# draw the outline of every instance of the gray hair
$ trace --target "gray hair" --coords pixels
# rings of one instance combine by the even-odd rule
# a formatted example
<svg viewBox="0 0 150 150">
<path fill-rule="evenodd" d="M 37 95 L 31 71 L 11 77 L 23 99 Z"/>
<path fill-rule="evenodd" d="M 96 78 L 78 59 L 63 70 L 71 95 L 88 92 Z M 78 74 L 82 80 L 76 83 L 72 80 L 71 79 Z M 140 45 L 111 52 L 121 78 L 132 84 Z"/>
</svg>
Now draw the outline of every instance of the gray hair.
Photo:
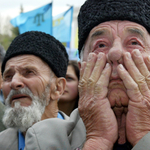
<svg viewBox="0 0 150 150">
<path fill-rule="evenodd" d="M 0 45 L 0 62 L 1 64 L 3 60 L 6 52 L 3 47 L 4 46 Z"/>
</svg>

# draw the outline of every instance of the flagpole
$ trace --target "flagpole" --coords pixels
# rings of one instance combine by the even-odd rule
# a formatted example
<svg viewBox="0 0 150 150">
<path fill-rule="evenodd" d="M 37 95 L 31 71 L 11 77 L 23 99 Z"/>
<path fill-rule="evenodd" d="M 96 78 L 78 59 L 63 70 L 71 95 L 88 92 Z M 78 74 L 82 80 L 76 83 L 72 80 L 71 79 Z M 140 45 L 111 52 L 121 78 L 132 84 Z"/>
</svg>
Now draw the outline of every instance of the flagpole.
<svg viewBox="0 0 150 150">
<path fill-rule="evenodd" d="M 53 35 L 53 19 L 52 19 L 52 27 L 51 27 L 51 33 Z M 53 16 L 53 0 L 51 0 L 51 3 L 52 3 L 52 16 Z M 53 17 L 52 17 L 53 18 Z"/>
<path fill-rule="evenodd" d="M 69 49 L 69 57 L 71 54 L 71 48 L 72 38 L 70 36 L 71 40 L 70 38 Z M 73 8 L 73 5 L 67 4 L 66 5 L 70 7 L 69 10 L 72 6 Z M 72 29 L 72 25 L 71 23 L 71 27 Z M 72 30 L 70 31 L 72 32 Z M 70 34 L 72 35 L 72 33 Z"/>
</svg>

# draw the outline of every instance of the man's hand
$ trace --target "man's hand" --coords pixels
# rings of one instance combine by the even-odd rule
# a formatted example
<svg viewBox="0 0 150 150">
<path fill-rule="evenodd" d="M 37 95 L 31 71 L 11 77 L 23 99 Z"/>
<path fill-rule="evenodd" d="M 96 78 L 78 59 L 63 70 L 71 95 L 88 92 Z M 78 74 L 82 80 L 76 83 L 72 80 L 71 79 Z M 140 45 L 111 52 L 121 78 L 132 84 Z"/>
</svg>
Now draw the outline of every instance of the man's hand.
<svg viewBox="0 0 150 150">
<path fill-rule="evenodd" d="M 79 90 L 79 94 L 80 98 L 79 103 L 79 111 L 81 118 L 82 118 L 86 128 L 87 132 L 87 137 L 86 142 L 84 146 L 84 150 L 90 149 L 94 150 L 101 149 L 103 150 L 112 149 L 114 144 L 116 141 L 118 137 L 118 127 L 117 123 L 116 118 L 112 109 L 111 108 L 109 101 L 107 97 L 109 80 L 111 72 L 111 66 L 108 64 L 106 64 L 106 58 L 105 54 L 101 53 L 98 54 L 98 56 L 94 53 L 90 53 L 87 62 L 83 62 L 81 65 L 80 75 Z"/>
<path fill-rule="evenodd" d="M 140 139 L 150 131 L 150 73 L 148 67 L 147 67 L 139 50 L 134 50 L 132 53 L 132 58 L 130 53 L 128 52 L 124 54 L 124 62 L 126 69 L 120 64 L 117 69 L 120 77 L 122 79 L 125 86 L 127 90 L 127 93 L 130 99 L 129 102 L 128 107 L 128 111 L 126 121 L 126 132 L 128 141 L 134 146 Z M 147 65 L 149 65 L 148 62 Z"/>
</svg>

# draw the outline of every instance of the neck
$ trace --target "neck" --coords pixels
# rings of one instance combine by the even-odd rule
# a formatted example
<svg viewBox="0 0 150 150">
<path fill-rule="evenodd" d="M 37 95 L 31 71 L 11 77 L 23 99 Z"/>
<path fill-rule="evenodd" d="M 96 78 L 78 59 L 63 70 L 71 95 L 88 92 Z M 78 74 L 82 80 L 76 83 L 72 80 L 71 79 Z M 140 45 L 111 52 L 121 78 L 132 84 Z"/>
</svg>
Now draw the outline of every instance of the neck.
<svg viewBox="0 0 150 150">
<path fill-rule="evenodd" d="M 69 116 L 70 116 L 70 115 L 73 110 L 75 106 L 76 101 L 64 102 L 65 101 L 60 101 L 59 100 L 58 105 L 59 110 L 63 111 L 63 112 Z"/>
<path fill-rule="evenodd" d="M 58 112 L 58 105 L 56 100 L 51 100 L 47 106 L 46 105 L 45 110 L 41 118 L 41 120 L 43 120 L 51 118 L 57 118 Z"/>
</svg>

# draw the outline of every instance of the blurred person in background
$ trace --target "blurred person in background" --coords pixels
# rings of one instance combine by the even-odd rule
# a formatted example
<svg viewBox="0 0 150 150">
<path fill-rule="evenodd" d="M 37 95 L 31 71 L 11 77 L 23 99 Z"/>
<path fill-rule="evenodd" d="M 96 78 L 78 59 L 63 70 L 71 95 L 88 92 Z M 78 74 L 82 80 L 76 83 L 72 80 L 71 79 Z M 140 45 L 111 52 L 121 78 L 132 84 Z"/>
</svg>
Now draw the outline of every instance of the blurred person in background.
<svg viewBox="0 0 150 150">
<path fill-rule="evenodd" d="M 69 116 L 70 116 L 71 112 L 78 107 L 79 94 L 78 91 L 79 75 L 79 71 L 78 62 L 74 60 L 70 60 L 68 66 L 66 76 L 66 86 L 65 90 L 58 103 L 59 110 L 63 111 L 65 113 Z"/>
</svg>

